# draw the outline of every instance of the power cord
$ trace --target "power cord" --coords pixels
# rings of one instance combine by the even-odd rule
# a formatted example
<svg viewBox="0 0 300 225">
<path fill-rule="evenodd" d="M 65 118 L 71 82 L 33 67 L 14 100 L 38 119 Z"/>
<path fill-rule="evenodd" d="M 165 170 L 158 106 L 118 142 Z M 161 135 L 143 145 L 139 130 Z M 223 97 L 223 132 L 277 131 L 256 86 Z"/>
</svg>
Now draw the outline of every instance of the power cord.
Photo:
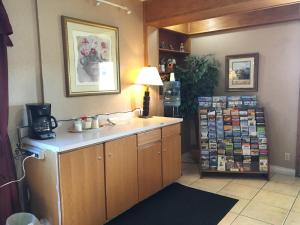
<svg viewBox="0 0 300 225">
<path fill-rule="evenodd" d="M 136 112 L 134 111 L 139 110 L 140 115 L 141 114 L 141 110 L 143 109 L 140 108 L 135 108 L 132 110 L 120 112 L 116 112 L 101 114 L 102 113 L 94 115 L 97 116 L 106 116 L 111 115 L 125 113 L 123 114 L 127 113 Z M 56 121 L 60 122 L 64 122 L 73 121 L 76 119 L 63 119 L 59 120 Z M 91 118 L 94 116 L 89 116 L 86 118 Z"/>
<path fill-rule="evenodd" d="M 32 155 L 25 157 L 23 161 L 22 160 L 22 164 L 23 176 L 19 179 L 12 181 L 11 181 L 0 186 L 0 190 L 1 189 L 10 184 L 15 183 L 21 182 L 26 176 L 25 164 L 26 160 L 30 159 L 28 158 L 32 158 L 39 159 L 34 155 L 36 154 L 32 154 Z"/>
</svg>

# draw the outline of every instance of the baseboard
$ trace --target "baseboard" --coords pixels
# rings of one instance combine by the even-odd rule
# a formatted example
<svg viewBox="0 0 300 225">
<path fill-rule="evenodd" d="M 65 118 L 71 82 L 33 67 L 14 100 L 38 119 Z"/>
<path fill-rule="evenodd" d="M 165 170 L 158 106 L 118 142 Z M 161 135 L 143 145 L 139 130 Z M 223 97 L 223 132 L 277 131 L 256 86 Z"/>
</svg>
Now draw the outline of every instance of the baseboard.
<svg viewBox="0 0 300 225">
<path fill-rule="evenodd" d="M 270 169 L 272 174 L 279 174 L 291 176 L 295 176 L 295 169 L 288 168 L 272 165 L 271 164 Z"/>
</svg>

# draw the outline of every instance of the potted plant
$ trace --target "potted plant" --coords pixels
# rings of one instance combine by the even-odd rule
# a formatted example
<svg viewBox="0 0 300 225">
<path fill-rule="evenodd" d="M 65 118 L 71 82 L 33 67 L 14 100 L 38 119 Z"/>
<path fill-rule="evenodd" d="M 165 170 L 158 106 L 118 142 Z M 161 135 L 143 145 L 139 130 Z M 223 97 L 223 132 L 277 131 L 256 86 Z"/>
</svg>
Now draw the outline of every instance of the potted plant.
<svg viewBox="0 0 300 225">
<path fill-rule="evenodd" d="M 202 56 L 187 56 L 184 61 L 184 67 L 175 67 L 175 73 L 177 78 L 181 83 L 181 104 L 180 109 L 184 119 L 183 146 L 185 150 L 193 148 L 192 143 L 198 144 L 198 137 L 199 133 L 197 112 L 198 108 L 198 96 L 212 96 L 215 88 L 218 84 L 219 68 L 219 64 L 217 60 L 211 55 L 206 55 Z"/>
</svg>

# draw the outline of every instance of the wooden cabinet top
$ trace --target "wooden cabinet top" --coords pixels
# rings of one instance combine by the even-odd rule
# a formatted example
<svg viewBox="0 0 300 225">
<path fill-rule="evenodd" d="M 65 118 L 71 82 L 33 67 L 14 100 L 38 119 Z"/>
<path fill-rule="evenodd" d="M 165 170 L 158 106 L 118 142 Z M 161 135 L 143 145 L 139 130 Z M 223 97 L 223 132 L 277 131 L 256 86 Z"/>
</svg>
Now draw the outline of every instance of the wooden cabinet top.
<svg viewBox="0 0 300 225">
<path fill-rule="evenodd" d="M 118 123 L 114 126 L 108 126 L 94 130 L 86 131 L 82 133 L 69 133 L 68 128 L 72 125 L 67 123 L 55 130 L 57 136 L 55 139 L 45 140 L 37 140 L 26 138 L 24 139 L 23 144 L 59 153 L 88 146 L 90 145 L 102 143 L 120 138 L 139 133 L 175 124 L 183 122 L 181 118 L 155 117 L 145 119 L 143 118 L 134 118 Z"/>
</svg>

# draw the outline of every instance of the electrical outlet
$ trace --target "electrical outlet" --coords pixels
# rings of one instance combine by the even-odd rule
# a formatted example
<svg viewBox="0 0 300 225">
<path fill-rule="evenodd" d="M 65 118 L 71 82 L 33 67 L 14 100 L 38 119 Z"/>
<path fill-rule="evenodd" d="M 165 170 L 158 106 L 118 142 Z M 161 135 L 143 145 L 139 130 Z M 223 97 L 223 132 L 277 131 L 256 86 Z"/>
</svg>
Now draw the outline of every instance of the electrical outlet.
<svg viewBox="0 0 300 225">
<path fill-rule="evenodd" d="M 24 150 L 30 155 L 34 154 L 34 156 L 38 159 L 42 160 L 45 159 L 45 151 L 42 149 L 35 147 L 24 144 L 22 147 L 23 151 Z"/>
<path fill-rule="evenodd" d="M 285 153 L 285 160 L 288 161 L 290 160 L 290 153 Z"/>
</svg>

